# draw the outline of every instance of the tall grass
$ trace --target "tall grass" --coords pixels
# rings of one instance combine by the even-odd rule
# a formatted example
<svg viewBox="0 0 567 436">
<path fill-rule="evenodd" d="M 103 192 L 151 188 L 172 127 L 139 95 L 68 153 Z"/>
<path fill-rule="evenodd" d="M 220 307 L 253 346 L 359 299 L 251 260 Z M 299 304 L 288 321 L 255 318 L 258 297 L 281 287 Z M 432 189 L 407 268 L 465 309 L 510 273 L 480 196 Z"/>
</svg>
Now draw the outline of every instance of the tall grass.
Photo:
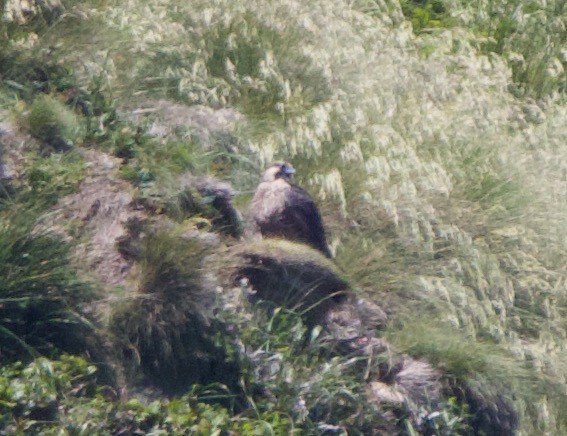
<svg viewBox="0 0 567 436">
<path fill-rule="evenodd" d="M 457 2 L 455 8 L 462 12 L 468 23 L 482 35 L 488 37 L 480 44 L 483 50 L 494 52 L 509 57 L 515 85 L 513 91 L 516 95 L 529 96 L 537 98 L 546 97 L 555 93 L 564 93 L 566 84 L 564 69 L 566 62 L 562 48 L 567 40 L 567 33 L 563 24 L 567 11 L 564 1 L 560 0 L 540 3 L 516 0 L 502 2 L 494 1 L 483 2 L 481 8 L 471 8 L 469 4 Z"/>
<path fill-rule="evenodd" d="M 139 366 L 153 384 L 160 387 L 168 394 L 180 394 L 187 391 L 192 384 L 223 383 L 230 386 L 235 383 L 238 375 L 237 370 L 225 355 L 225 351 L 213 339 L 215 332 L 206 316 L 211 297 L 203 287 L 202 259 L 206 252 L 198 241 L 182 239 L 177 235 L 163 231 L 150 234 L 142 243 L 142 248 L 138 258 L 140 271 L 137 294 L 113 308 L 111 318 L 111 329 L 124 348 L 124 354 L 129 355 L 134 368 Z"/>
<path fill-rule="evenodd" d="M 537 28 L 525 26 L 525 32 L 489 28 L 495 21 L 481 21 L 497 4 L 478 4 L 476 26 L 500 34 L 500 47 L 483 46 L 487 55 L 478 55 L 476 37 L 469 29 L 458 27 L 428 34 L 414 40 L 407 25 L 398 27 L 374 14 L 365 15 L 328 2 L 306 5 L 295 2 L 277 2 L 277 14 L 252 1 L 211 6 L 195 2 L 188 11 L 181 4 L 175 17 L 159 4 L 152 5 L 165 19 L 151 22 L 121 6 L 107 13 L 110 28 L 145 36 L 131 44 L 134 52 L 147 54 L 136 58 L 134 72 L 140 84 L 116 81 L 136 91 L 172 97 L 188 104 L 206 104 L 215 107 L 236 106 L 248 115 L 248 121 L 234 132 L 243 151 L 258 155 L 258 166 L 280 156 L 291 160 L 299 170 L 298 179 L 320 201 L 331 236 L 338 245 L 338 263 L 363 265 L 355 274 L 362 285 L 403 307 L 407 297 L 418 302 L 428 301 L 434 314 L 440 312 L 469 332 L 487 334 L 506 342 L 506 329 L 515 328 L 520 336 L 525 334 L 529 316 L 522 316 L 518 325 L 514 308 L 516 302 L 538 317 L 540 327 L 550 319 L 538 309 L 543 302 L 534 297 L 540 288 L 526 283 L 545 283 L 546 248 L 528 234 L 559 225 L 559 221 L 538 227 L 544 216 L 551 217 L 549 208 L 538 208 L 540 189 L 554 185 L 552 174 L 546 177 L 544 160 L 551 159 L 552 151 L 544 151 L 562 135 L 557 125 L 562 110 L 548 112 L 545 119 L 536 117 L 538 109 L 508 93 L 509 85 L 520 78 L 510 75 L 508 60 L 498 52 L 510 53 L 510 41 L 526 40 Z M 543 145 L 539 183 L 529 165 L 533 150 L 542 149 Z M 144 68 L 157 55 L 170 67 L 163 74 Z M 400 8 L 384 3 L 387 16 L 399 20 Z M 541 272 L 524 274 L 533 255 Z M 532 80 L 533 95 L 544 95 L 545 87 Z M 173 36 L 164 36 L 167 19 L 178 30 Z M 177 48 L 160 55 L 165 40 Z M 447 4 L 447 12 L 457 14 L 459 5 Z M 561 244 L 552 244 L 554 254 L 561 257 Z M 287 46 L 296 48 L 300 55 L 291 58 Z M 300 64 L 309 66 L 308 71 L 297 73 Z M 156 79 L 168 85 L 155 87 Z M 510 259 L 515 268 L 504 267 Z M 536 49 L 525 50 L 526 57 Z"/>
<path fill-rule="evenodd" d="M 53 356 L 63 351 L 77 353 L 84 352 L 95 345 L 94 334 L 95 327 L 84 312 L 85 305 L 94 300 L 96 295 L 92 287 L 78 278 L 69 262 L 69 248 L 67 244 L 48 233 L 32 232 L 36 217 L 23 211 L 15 211 L 14 215 L 1 217 L 2 226 L 0 232 L 0 335 L 0 347 L 2 358 L 8 360 L 29 359 L 40 355 Z"/>
<path fill-rule="evenodd" d="M 33 45 L 33 50 L 49 50 L 50 55 L 75 66 L 79 86 L 86 87 L 103 76 L 104 89 L 117 99 L 116 112 L 125 111 L 132 96 L 175 100 L 177 104 L 235 108 L 247 116 L 232 131 L 239 156 L 252 157 L 250 168 L 260 168 L 275 158 L 290 159 L 299 171 L 298 180 L 320 204 L 332 242 L 337 248 L 337 260 L 363 288 L 396 308 L 420 308 L 461 328 L 472 338 L 487 337 L 532 363 L 543 377 L 550 371 L 565 377 L 560 349 L 565 333 L 564 314 L 554 302 L 565 301 L 566 208 L 564 103 L 564 2 L 539 3 L 518 1 L 443 2 L 443 17 L 429 17 L 429 30 L 416 35 L 397 1 L 374 2 L 224 1 L 164 2 L 131 0 L 105 3 L 105 8 L 85 8 L 79 4 Z M 193 167 L 183 159 L 189 146 L 166 146 L 136 140 L 136 132 L 125 133 L 113 128 L 109 142 L 133 154 L 130 165 L 138 179 L 153 170 L 154 179 L 161 169 L 151 168 L 154 159 L 181 172 Z M 205 172 L 230 174 L 237 189 L 250 190 L 254 184 L 233 159 L 204 165 Z M 540 419 L 527 406 L 525 422 Z M 434 341 L 430 347 L 444 353 L 442 342 Z M 542 400 L 543 406 L 559 410 L 555 403 Z M 180 156 L 173 166 L 168 154 Z M 106 125 L 99 114 L 94 125 Z M 553 432 L 553 421 L 542 426 Z"/>
</svg>

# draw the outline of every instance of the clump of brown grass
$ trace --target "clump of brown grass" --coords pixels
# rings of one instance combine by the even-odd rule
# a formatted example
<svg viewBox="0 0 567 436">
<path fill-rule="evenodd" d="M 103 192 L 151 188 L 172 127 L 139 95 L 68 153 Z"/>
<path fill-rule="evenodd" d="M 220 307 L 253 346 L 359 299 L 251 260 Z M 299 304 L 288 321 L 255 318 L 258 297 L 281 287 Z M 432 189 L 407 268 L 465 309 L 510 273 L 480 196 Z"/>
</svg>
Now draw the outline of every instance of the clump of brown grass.
<svg viewBox="0 0 567 436">
<path fill-rule="evenodd" d="M 201 264 L 206 251 L 197 240 L 180 238 L 176 233 L 163 230 L 150 234 L 143 240 L 139 261 L 140 274 L 137 294 L 114 309 L 111 319 L 111 329 L 123 344 L 125 353 L 134 357 L 133 363 L 137 363 L 147 377 L 166 392 L 172 394 L 184 392 L 194 383 L 207 384 L 214 381 L 226 382 L 236 371 L 226 371 L 224 350 L 213 342 L 214 331 L 205 314 L 208 295 L 202 284 L 203 270 Z"/>
</svg>

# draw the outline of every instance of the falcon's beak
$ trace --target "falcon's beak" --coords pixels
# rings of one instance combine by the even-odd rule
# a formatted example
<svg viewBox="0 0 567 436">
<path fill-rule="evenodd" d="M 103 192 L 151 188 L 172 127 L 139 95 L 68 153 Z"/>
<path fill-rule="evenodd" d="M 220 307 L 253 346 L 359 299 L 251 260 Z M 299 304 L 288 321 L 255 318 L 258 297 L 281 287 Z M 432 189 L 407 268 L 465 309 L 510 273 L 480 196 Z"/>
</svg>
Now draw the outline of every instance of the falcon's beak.
<svg viewBox="0 0 567 436">
<path fill-rule="evenodd" d="M 284 173 L 287 175 L 291 175 L 295 174 L 296 170 L 292 167 L 290 166 L 286 166 L 284 169 Z"/>
</svg>

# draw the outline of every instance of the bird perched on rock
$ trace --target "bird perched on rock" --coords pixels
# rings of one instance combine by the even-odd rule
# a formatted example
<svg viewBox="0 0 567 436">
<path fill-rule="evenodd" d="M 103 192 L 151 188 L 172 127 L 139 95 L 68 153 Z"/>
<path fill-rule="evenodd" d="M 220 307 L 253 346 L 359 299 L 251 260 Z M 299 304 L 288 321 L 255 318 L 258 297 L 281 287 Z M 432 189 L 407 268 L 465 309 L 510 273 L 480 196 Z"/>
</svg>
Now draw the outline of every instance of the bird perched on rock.
<svg viewBox="0 0 567 436">
<path fill-rule="evenodd" d="M 253 217 L 261 233 L 264 238 L 282 238 L 307 244 L 317 249 L 330 258 L 331 254 L 326 242 L 325 233 L 320 214 L 314 202 L 307 192 L 300 187 L 293 184 L 291 179 L 295 171 L 292 165 L 286 162 L 276 162 L 267 168 L 256 191 L 251 204 Z"/>
</svg>

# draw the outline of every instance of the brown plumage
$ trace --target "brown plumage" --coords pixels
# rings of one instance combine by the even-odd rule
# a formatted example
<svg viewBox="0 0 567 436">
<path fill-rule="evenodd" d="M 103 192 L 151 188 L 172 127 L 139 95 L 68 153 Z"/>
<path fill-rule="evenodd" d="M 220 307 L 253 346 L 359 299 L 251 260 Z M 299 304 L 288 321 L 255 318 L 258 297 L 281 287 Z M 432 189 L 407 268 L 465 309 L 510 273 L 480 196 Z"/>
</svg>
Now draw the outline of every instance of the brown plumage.
<svg viewBox="0 0 567 436">
<path fill-rule="evenodd" d="M 275 162 L 263 174 L 262 180 L 255 193 L 251 206 L 253 217 L 264 238 L 282 238 L 307 244 L 319 250 L 330 258 L 331 254 L 326 242 L 325 233 L 320 214 L 314 202 L 307 192 L 291 182 L 291 178 L 295 171 L 289 163 L 283 162 Z"/>
</svg>

